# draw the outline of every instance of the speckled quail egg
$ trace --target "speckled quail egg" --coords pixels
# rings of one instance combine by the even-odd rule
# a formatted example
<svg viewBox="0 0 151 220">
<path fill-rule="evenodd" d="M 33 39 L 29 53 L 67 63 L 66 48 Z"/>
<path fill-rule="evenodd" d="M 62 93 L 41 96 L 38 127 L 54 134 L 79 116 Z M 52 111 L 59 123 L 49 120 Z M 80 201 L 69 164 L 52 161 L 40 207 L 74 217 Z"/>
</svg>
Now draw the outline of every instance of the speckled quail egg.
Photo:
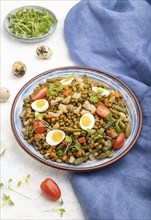
<svg viewBox="0 0 151 220">
<path fill-rule="evenodd" d="M 61 130 L 51 130 L 53 131 L 48 132 L 46 136 L 46 141 L 49 145 L 54 146 L 58 145 L 62 140 L 63 142 L 63 140 L 65 137 L 65 133 Z"/>
<path fill-rule="evenodd" d="M 37 56 L 42 59 L 47 59 L 51 57 L 53 53 L 51 49 L 46 45 L 40 45 L 42 46 L 38 46 L 36 50 Z"/>
<path fill-rule="evenodd" d="M 12 72 L 15 76 L 20 77 L 21 77 L 25 74 L 27 69 L 25 64 L 20 61 L 16 61 L 12 66 Z"/>
<path fill-rule="evenodd" d="M 83 115 L 80 119 L 80 126 L 83 130 L 92 129 L 94 125 L 95 121 L 94 117 L 91 113 L 87 113 Z"/>
<path fill-rule="evenodd" d="M 34 101 L 31 105 L 32 109 L 38 112 L 43 112 L 47 110 L 49 106 L 49 104 L 47 100 L 43 99 L 41 99 Z"/>
<path fill-rule="evenodd" d="M 8 89 L 4 87 L 0 87 L 0 102 L 5 102 L 9 99 L 10 95 L 10 93 Z"/>
<path fill-rule="evenodd" d="M 103 96 L 103 95 L 108 96 L 110 93 L 110 91 L 102 88 L 100 87 L 92 87 L 92 91 L 96 93 L 98 93 Z"/>
</svg>

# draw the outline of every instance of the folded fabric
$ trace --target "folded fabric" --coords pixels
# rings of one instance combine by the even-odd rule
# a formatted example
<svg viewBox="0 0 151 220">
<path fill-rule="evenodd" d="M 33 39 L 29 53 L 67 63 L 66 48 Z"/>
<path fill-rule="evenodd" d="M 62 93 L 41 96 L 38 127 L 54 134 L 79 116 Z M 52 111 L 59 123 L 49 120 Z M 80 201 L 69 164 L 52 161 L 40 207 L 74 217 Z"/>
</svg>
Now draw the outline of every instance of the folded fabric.
<svg viewBox="0 0 151 220">
<path fill-rule="evenodd" d="M 142 107 L 143 119 L 143 124 L 141 134 L 137 142 L 131 151 L 123 158 L 114 164 L 98 171 L 86 173 L 73 173 L 69 175 L 74 189 L 82 206 L 87 219 L 104 220 L 147 220 L 151 219 L 151 178 L 150 174 L 151 160 L 151 107 L 151 77 L 150 54 L 150 32 L 151 28 L 150 21 L 150 9 L 149 1 L 121 0 L 84 1 L 79 3 L 70 10 L 65 20 L 64 29 L 65 37 L 69 51 L 73 59 L 80 65 L 85 66 L 98 68 L 113 74 L 127 84 L 135 93 Z"/>
</svg>

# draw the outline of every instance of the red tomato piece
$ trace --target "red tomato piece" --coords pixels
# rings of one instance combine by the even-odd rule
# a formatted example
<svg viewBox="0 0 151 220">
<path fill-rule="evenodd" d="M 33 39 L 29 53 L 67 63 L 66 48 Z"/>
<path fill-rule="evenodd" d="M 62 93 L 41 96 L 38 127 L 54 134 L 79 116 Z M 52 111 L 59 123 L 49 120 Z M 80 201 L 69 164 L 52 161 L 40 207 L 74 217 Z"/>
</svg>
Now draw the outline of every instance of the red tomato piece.
<svg viewBox="0 0 151 220">
<path fill-rule="evenodd" d="M 46 128 L 44 123 L 40 120 L 35 120 L 33 123 L 33 125 L 35 133 L 37 133 L 41 134 L 45 132 Z"/>
<path fill-rule="evenodd" d="M 99 103 L 97 107 L 96 112 L 100 117 L 104 118 L 108 117 L 107 116 L 110 112 L 109 108 L 106 107 L 103 103 Z"/>
<path fill-rule="evenodd" d="M 124 145 L 125 139 L 125 135 L 122 131 L 122 133 L 120 133 L 116 139 L 116 141 L 114 143 L 113 147 L 114 149 L 118 149 L 122 147 Z"/>
<path fill-rule="evenodd" d="M 31 95 L 32 102 L 33 101 L 45 98 L 47 94 L 48 90 L 48 88 L 44 87 L 44 88 L 38 90 L 34 93 Z"/>
<path fill-rule="evenodd" d="M 43 193 L 49 198 L 54 201 L 58 200 L 61 196 L 61 191 L 59 187 L 56 182 L 49 178 L 47 178 L 41 183 L 40 187 Z"/>
</svg>

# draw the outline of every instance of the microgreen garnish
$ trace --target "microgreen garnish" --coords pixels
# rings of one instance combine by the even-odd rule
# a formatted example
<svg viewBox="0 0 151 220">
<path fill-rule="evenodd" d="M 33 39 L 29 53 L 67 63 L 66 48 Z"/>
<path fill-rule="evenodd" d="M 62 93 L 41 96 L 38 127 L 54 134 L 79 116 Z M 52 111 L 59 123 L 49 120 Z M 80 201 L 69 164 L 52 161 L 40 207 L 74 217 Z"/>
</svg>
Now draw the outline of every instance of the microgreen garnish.
<svg viewBox="0 0 151 220">
<path fill-rule="evenodd" d="M 38 120 L 36 119 L 41 120 L 42 120 L 46 114 L 47 113 L 40 113 L 36 115 L 35 119 Z"/>
<path fill-rule="evenodd" d="M 59 92 L 60 91 L 63 89 L 63 85 L 61 84 L 58 85 L 53 89 Z"/>
<path fill-rule="evenodd" d="M 48 92 L 50 96 L 55 96 L 56 93 L 53 91 L 49 90 L 49 92 Z"/>
<path fill-rule="evenodd" d="M 72 141 L 72 137 L 68 136 L 66 136 L 65 141 L 71 143 Z"/>
<path fill-rule="evenodd" d="M 39 37 L 48 33 L 52 25 L 54 25 L 57 21 L 57 19 L 47 10 L 43 10 L 39 8 L 33 9 L 35 8 L 29 9 L 23 7 L 18 10 L 18 11 L 14 13 L 10 13 L 8 17 L 10 23 L 9 26 L 11 32 L 13 33 L 17 36 L 26 37 L 28 38 Z"/>
<path fill-rule="evenodd" d="M 62 217 L 65 211 L 65 208 L 55 207 L 53 208 L 51 208 L 44 210 L 41 211 L 43 212 L 56 211 L 60 213 L 61 217 Z M 59 202 L 59 204 L 61 207 L 64 203 L 63 199 L 62 198 Z"/>
<path fill-rule="evenodd" d="M 81 144 L 79 143 L 77 143 L 73 146 L 78 150 L 79 150 L 81 146 Z"/>
<path fill-rule="evenodd" d="M 57 86 L 53 83 L 49 83 L 49 91 L 48 92 L 50 96 L 55 96 L 56 92 L 60 92 L 63 88 L 63 86 L 60 82 Z"/>
<path fill-rule="evenodd" d="M 58 203 L 62 206 L 64 203 L 63 199 L 62 198 L 59 202 L 61 203 Z"/>
<path fill-rule="evenodd" d="M 0 185 L 0 187 L 3 187 L 4 185 L 5 184 L 1 182 Z"/>
<path fill-rule="evenodd" d="M 88 128 L 87 131 L 91 136 L 93 132 L 91 131 L 93 130 Z"/>
<path fill-rule="evenodd" d="M 30 199 L 32 199 L 27 196 L 19 192 L 13 188 L 12 187 L 11 185 L 10 187 L 11 182 L 13 181 L 11 177 L 8 181 L 8 185 L 7 186 L 3 183 L 1 181 L 0 186 L 1 187 L 3 187 L 7 190 L 11 191 L 20 195 L 26 198 Z M 21 186 L 22 185 L 22 181 L 19 181 L 17 184 L 17 186 Z M 29 179 L 30 176 L 28 175 L 27 174 L 26 179 Z"/>
<path fill-rule="evenodd" d="M 11 177 L 8 181 L 8 183 L 12 182 L 12 178 Z"/>
<path fill-rule="evenodd" d="M 18 188 L 19 187 L 23 184 L 22 181 L 19 181 L 17 184 Z"/>
<path fill-rule="evenodd" d="M 90 101 L 94 103 L 98 102 L 98 98 L 95 96 L 91 96 L 90 99 Z"/>
<path fill-rule="evenodd" d="M 112 113 L 110 112 L 106 117 L 106 119 L 110 121 L 111 119 L 112 121 Z"/>
<path fill-rule="evenodd" d="M 17 184 L 18 188 L 19 187 L 23 184 L 25 183 L 29 183 L 30 175 L 31 174 L 28 174 L 23 181 L 19 181 Z"/>
<path fill-rule="evenodd" d="M 14 203 L 11 199 L 10 196 L 9 196 L 5 194 L 3 194 L 3 199 L 4 203 L 0 206 L 2 207 L 6 205 L 6 204 L 13 205 L 14 205 Z"/>
<path fill-rule="evenodd" d="M 62 217 L 65 211 L 65 209 L 63 208 L 57 208 L 56 210 L 60 213 L 61 217 Z"/>
</svg>

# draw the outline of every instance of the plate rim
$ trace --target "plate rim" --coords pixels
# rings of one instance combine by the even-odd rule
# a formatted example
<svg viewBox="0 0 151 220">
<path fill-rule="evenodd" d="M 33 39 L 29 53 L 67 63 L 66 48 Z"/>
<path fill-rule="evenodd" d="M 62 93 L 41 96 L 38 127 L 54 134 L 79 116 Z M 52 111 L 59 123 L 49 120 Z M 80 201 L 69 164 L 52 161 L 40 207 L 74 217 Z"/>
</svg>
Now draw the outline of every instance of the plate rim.
<svg viewBox="0 0 151 220">
<path fill-rule="evenodd" d="M 57 26 L 58 22 L 57 16 L 56 16 L 54 12 L 47 8 L 42 6 L 34 5 L 24 5 L 19 7 L 18 7 L 14 9 L 7 13 L 7 15 L 5 17 L 3 22 L 4 26 L 5 29 L 8 34 L 15 39 L 22 42 L 26 42 L 30 43 L 39 42 L 50 36 L 55 30 Z M 29 38 L 25 37 L 17 36 L 11 32 L 10 33 L 9 27 L 6 26 L 7 22 L 9 22 L 8 19 L 9 14 L 17 11 L 22 8 L 24 7 L 25 8 L 41 8 L 41 9 L 49 11 L 56 19 L 57 20 L 55 24 L 54 24 L 52 29 L 50 29 L 48 33 L 44 35 L 39 37 Z"/>
<path fill-rule="evenodd" d="M 137 98 L 133 91 L 129 88 L 129 86 L 125 84 L 122 80 L 119 79 L 115 76 L 110 73 L 104 71 L 100 69 L 82 66 L 64 66 L 62 67 L 54 68 L 43 72 L 37 75 L 32 78 L 22 86 L 23 87 L 19 90 L 14 99 L 11 107 L 10 118 L 11 126 L 13 134 L 20 147 L 27 153 L 32 157 L 42 163 L 50 167 L 68 171 L 81 172 L 95 171 L 96 170 L 101 169 L 110 165 L 116 162 L 122 158 L 133 148 L 139 137 L 142 129 L 142 120 L 143 122 L 142 116 L 142 112 L 141 107 Z M 79 69 L 86 70 L 95 71 L 99 73 L 102 73 L 108 76 L 122 84 L 128 91 L 132 96 L 134 100 L 138 110 L 139 117 L 139 126 L 136 134 L 132 142 L 127 149 L 126 149 L 118 156 L 112 160 L 110 161 L 105 162 L 104 164 L 100 164 L 92 167 L 86 167 L 78 168 L 78 166 L 75 167 L 77 168 L 69 167 L 65 167 L 58 164 L 51 164 L 50 159 L 49 162 L 45 159 L 39 157 L 28 149 L 21 140 L 17 133 L 15 126 L 14 117 L 14 112 L 16 105 L 16 103 L 20 95 L 28 85 L 29 85 L 35 80 L 43 76 L 53 72 L 61 70 L 65 70 L 66 69 Z"/>
</svg>

